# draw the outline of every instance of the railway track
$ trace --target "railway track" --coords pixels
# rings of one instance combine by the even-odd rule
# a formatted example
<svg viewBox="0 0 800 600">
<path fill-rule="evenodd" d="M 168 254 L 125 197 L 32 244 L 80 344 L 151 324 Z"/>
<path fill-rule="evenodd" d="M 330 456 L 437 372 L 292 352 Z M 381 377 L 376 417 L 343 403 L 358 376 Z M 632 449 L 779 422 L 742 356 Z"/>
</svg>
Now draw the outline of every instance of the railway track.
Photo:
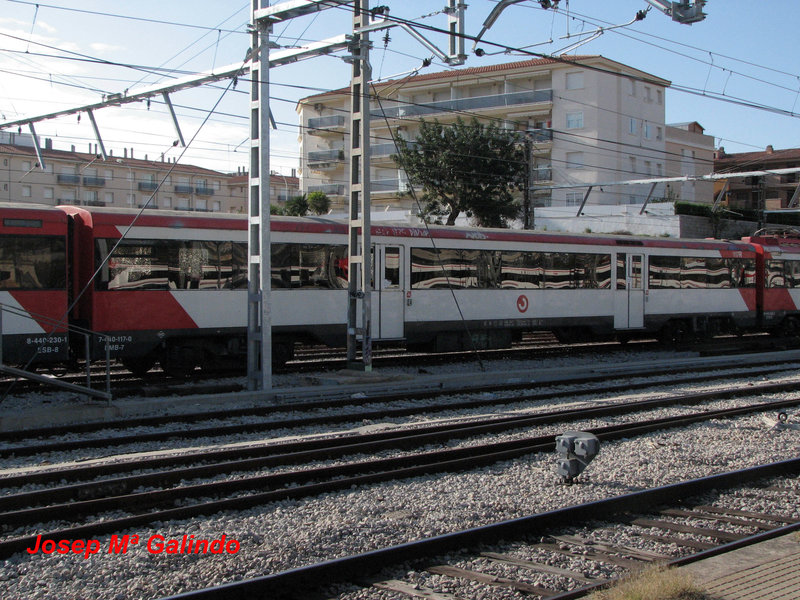
<svg viewBox="0 0 800 600">
<path fill-rule="evenodd" d="M 472 425 L 454 424 L 407 432 L 390 432 L 351 439 L 331 440 L 269 446 L 250 450 L 251 456 L 211 465 L 212 452 L 194 456 L 192 460 L 206 463 L 201 466 L 136 475 L 68 486 L 61 485 L 44 490 L 3 495 L 0 499 L 0 522 L 24 528 L 47 522 L 72 521 L 79 517 L 104 515 L 110 511 L 125 511 L 127 516 L 102 519 L 64 529 L 15 537 L 0 541 L 0 556 L 6 557 L 34 546 L 37 534 L 50 539 L 85 539 L 158 521 L 183 519 L 225 510 L 237 510 L 289 498 L 294 499 L 425 474 L 470 469 L 537 452 L 553 452 L 554 433 L 438 450 L 424 450 L 430 445 L 522 428 L 567 421 L 573 425 L 577 421 L 650 409 L 659 404 L 646 402 L 633 405 L 566 411 L 533 417 L 494 419 L 490 422 Z M 627 438 L 658 430 L 757 412 L 778 412 L 800 405 L 800 397 L 794 399 L 685 414 L 584 429 L 604 441 Z M 190 480 L 227 473 L 292 465 L 305 464 L 301 470 L 242 476 L 222 481 L 168 487 Z M 337 464 L 313 467 L 312 462 L 362 454 L 375 454 L 388 449 L 403 449 L 406 453 L 401 456 L 368 460 L 357 459 Z M 3 486 L 43 483 L 45 478 L 41 474 L 2 479 Z M 50 474 L 59 480 L 98 475 L 90 467 L 70 472 L 61 470 Z M 152 461 L 145 460 L 123 465 L 125 470 L 155 466 Z M 682 397 L 673 401 L 685 403 L 708 400 L 709 394 L 692 398 Z M 173 464 L 188 457 L 166 458 Z"/>
<path fill-rule="evenodd" d="M 490 588 L 506 588 L 530 596 L 563 600 L 578 598 L 652 562 L 673 566 L 683 565 L 800 529 L 798 515 L 787 514 L 787 506 L 800 503 L 800 459 L 792 459 L 635 492 L 385 548 L 171 597 L 175 599 L 219 600 L 258 597 L 283 598 L 364 598 L 364 581 L 375 590 L 387 590 L 415 598 L 486 597 Z M 735 507 L 746 497 L 759 498 L 762 510 L 743 510 Z M 659 550 L 643 549 L 644 540 Z"/>
<path fill-rule="evenodd" d="M 379 422 L 424 414 L 431 415 L 447 411 L 464 411 L 558 400 L 563 403 L 574 402 L 591 395 L 608 396 L 649 389 L 659 384 L 652 381 L 632 381 L 605 374 L 596 374 L 570 380 L 570 385 L 583 384 L 570 390 L 529 391 L 530 383 L 517 382 L 478 386 L 449 395 L 437 390 L 423 390 L 415 392 L 362 394 L 359 398 L 347 397 L 198 413 L 151 417 L 43 428 L 0 432 L 0 457 L 41 456 L 49 452 L 77 451 L 93 448 L 108 448 L 147 442 L 167 442 L 171 440 L 193 440 L 245 434 L 261 435 L 298 428 L 326 426 L 365 422 Z M 683 394 L 671 397 L 662 396 L 648 403 L 651 407 L 735 397 L 741 394 L 793 392 L 799 384 L 795 381 L 763 384 L 745 390 L 725 389 L 698 394 Z M 709 366 L 705 369 L 696 367 L 676 368 L 661 375 L 670 375 L 669 386 L 707 383 L 717 381 L 724 382 L 737 374 L 736 370 Z M 780 362 L 776 364 L 765 363 L 757 368 L 759 376 L 776 375 L 787 371 L 787 364 Z M 597 412 L 609 414 L 614 410 L 628 411 L 626 403 L 622 402 L 616 408 L 606 407 Z M 162 427 L 166 430 L 126 432 L 144 427 Z M 177 422 L 200 425 L 195 427 L 173 428 Z M 227 425 L 224 420 L 233 418 L 245 421 Z M 117 429 L 116 433 L 106 436 L 102 432 Z M 34 440 L 26 444 L 14 444 L 26 440 Z M 464 392 L 472 392 L 472 396 L 464 397 Z M 703 373 L 712 368 L 714 373 Z"/>
</svg>

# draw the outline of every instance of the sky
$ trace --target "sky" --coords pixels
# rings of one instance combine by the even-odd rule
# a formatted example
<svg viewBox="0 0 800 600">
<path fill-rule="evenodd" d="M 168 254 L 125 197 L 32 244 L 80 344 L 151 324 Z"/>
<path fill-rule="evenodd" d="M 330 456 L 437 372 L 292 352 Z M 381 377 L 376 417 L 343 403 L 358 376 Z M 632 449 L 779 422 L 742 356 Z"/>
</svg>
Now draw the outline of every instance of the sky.
<svg viewBox="0 0 800 600">
<path fill-rule="evenodd" d="M 556 9 L 545 10 L 534 0 L 509 5 L 483 37 L 484 56 L 476 56 L 468 39 L 466 68 L 528 59 L 538 55 L 598 54 L 673 82 L 666 94 L 666 123 L 698 121 L 727 153 L 800 147 L 800 54 L 796 49 L 796 29 L 800 19 L 800 1 L 709 0 L 705 6 L 706 20 L 692 25 L 678 24 L 654 8 L 642 20 L 620 28 L 649 6 L 644 0 L 561 0 Z M 250 2 L 201 0 L 139 1 L 52 0 L 48 3 L 19 0 L 0 0 L 0 123 L 94 103 L 105 94 L 135 92 L 147 86 L 167 83 L 173 78 L 243 62 L 249 47 Z M 248 165 L 248 81 L 224 82 L 171 95 L 188 148 L 172 145 L 177 136 L 161 100 L 99 110 L 94 113 L 106 147 L 116 156 L 133 147 L 135 158 L 169 158 L 231 173 Z M 271 107 L 278 128 L 271 135 L 271 168 L 284 174 L 299 166 L 297 100 L 316 93 L 348 86 L 351 68 L 341 52 L 271 69 Z M 432 53 L 401 28 L 392 28 L 384 39 L 384 32 L 372 33 L 371 63 L 375 79 L 404 77 Z M 342 8 L 334 8 L 274 26 L 270 39 L 285 49 L 347 33 L 351 30 L 352 13 Z M 88 117 L 72 115 L 35 124 L 40 137 L 54 139 L 54 148 L 93 151 L 95 139 Z M 390 16 L 437 28 L 446 28 L 445 0 L 375 0 L 390 8 Z M 477 35 L 496 1 L 470 0 L 466 12 L 466 35 Z M 443 50 L 449 45 L 444 34 L 420 30 L 428 40 Z M 436 59 L 420 73 L 453 69 Z"/>
</svg>

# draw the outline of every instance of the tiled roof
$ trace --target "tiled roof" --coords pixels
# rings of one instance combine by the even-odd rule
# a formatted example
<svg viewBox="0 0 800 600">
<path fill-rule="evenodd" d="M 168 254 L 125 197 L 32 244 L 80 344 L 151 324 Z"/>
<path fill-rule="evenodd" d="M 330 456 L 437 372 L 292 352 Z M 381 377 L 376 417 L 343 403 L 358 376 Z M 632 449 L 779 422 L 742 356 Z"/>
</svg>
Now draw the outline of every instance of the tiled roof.
<svg viewBox="0 0 800 600">
<path fill-rule="evenodd" d="M 42 154 L 45 159 L 64 160 L 80 163 L 95 161 L 95 165 L 100 166 L 104 164 L 115 163 L 126 167 L 165 170 L 171 167 L 175 163 L 113 156 L 109 156 L 107 162 L 97 158 L 97 154 L 41 148 Z M 0 144 L 0 154 L 9 154 L 21 156 L 29 156 L 35 160 L 37 151 L 31 146 L 27 146 L 8 144 Z M 193 165 L 178 163 L 175 167 L 176 172 L 204 174 L 211 176 L 222 177 L 228 176 L 221 172 Z"/>
<path fill-rule="evenodd" d="M 800 148 L 791 148 L 789 149 L 739 153 L 725 154 L 715 159 L 715 164 L 716 168 L 723 167 L 729 167 L 741 164 L 751 164 L 796 161 L 800 161 Z"/>
</svg>

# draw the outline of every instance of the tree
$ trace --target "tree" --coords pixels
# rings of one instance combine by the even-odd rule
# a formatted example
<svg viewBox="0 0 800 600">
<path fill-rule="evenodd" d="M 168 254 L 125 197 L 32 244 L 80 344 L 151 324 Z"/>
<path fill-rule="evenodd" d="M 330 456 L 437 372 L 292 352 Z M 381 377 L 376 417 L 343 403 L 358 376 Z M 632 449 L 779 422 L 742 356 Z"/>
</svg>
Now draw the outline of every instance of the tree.
<svg viewBox="0 0 800 600">
<path fill-rule="evenodd" d="M 472 218 L 481 226 L 504 227 L 508 221 L 518 216 L 520 208 L 513 198 L 512 190 L 522 188 L 527 167 L 524 151 L 515 135 L 492 124 L 485 126 L 474 119 L 467 125 L 459 118 L 454 124 L 444 125 L 437 122 L 420 121 L 420 129 L 415 142 L 410 143 L 396 135 L 398 154 L 393 157 L 397 165 L 404 170 L 412 183 L 422 187 L 424 206 L 422 210 L 424 218 L 438 221 L 440 217 L 447 216 L 446 225 L 453 225 L 461 212 Z"/>
<path fill-rule="evenodd" d="M 293 216 L 304 216 L 307 214 L 309 206 L 306 195 L 301 195 L 295 196 L 286 201 L 285 209 L 284 210 L 286 215 Z"/>
<path fill-rule="evenodd" d="M 318 191 L 312 191 L 307 196 L 307 202 L 308 208 L 313 214 L 320 215 L 327 214 L 330 209 L 331 202 L 328 196 L 324 192 Z"/>
</svg>

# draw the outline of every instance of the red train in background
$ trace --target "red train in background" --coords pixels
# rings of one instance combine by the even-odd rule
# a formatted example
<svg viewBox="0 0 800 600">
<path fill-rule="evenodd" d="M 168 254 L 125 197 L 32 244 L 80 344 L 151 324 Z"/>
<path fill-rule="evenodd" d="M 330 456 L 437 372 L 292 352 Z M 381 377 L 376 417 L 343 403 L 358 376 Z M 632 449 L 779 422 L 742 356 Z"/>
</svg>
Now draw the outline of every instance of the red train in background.
<svg viewBox="0 0 800 600">
<path fill-rule="evenodd" d="M 375 343 L 405 343 L 407 347 L 443 351 L 507 347 L 529 330 L 551 330 L 563 341 L 660 336 L 663 341 L 675 343 L 718 334 L 760 330 L 792 335 L 800 333 L 800 239 L 788 237 L 754 237 L 738 241 L 697 240 L 438 227 L 374 226 L 372 232 L 374 272 L 371 325 Z M 183 377 L 197 369 L 244 364 L 246 326 L 247 222 L 246 216 L 157 210 L 143 212 L 106 208 L 5 205 L 0 208 L 0 300 L 2 304 L 3 362 L 18 365 L 68 362 L 85 358 L 87 345 L 82 330 L 94 332 L 88 345 L 91 360 L 105 357 L 107 349 L 134 373 L 143 374 L 158 363 L 171 375 Z M 290 359 L 296 342 L 343 345 L 347 305 L 347 233 L 345 224 L 318 218 L 273 218 L 272 223 L 272 281 L 273 355 L 279 364 Z"/>
</svg>

